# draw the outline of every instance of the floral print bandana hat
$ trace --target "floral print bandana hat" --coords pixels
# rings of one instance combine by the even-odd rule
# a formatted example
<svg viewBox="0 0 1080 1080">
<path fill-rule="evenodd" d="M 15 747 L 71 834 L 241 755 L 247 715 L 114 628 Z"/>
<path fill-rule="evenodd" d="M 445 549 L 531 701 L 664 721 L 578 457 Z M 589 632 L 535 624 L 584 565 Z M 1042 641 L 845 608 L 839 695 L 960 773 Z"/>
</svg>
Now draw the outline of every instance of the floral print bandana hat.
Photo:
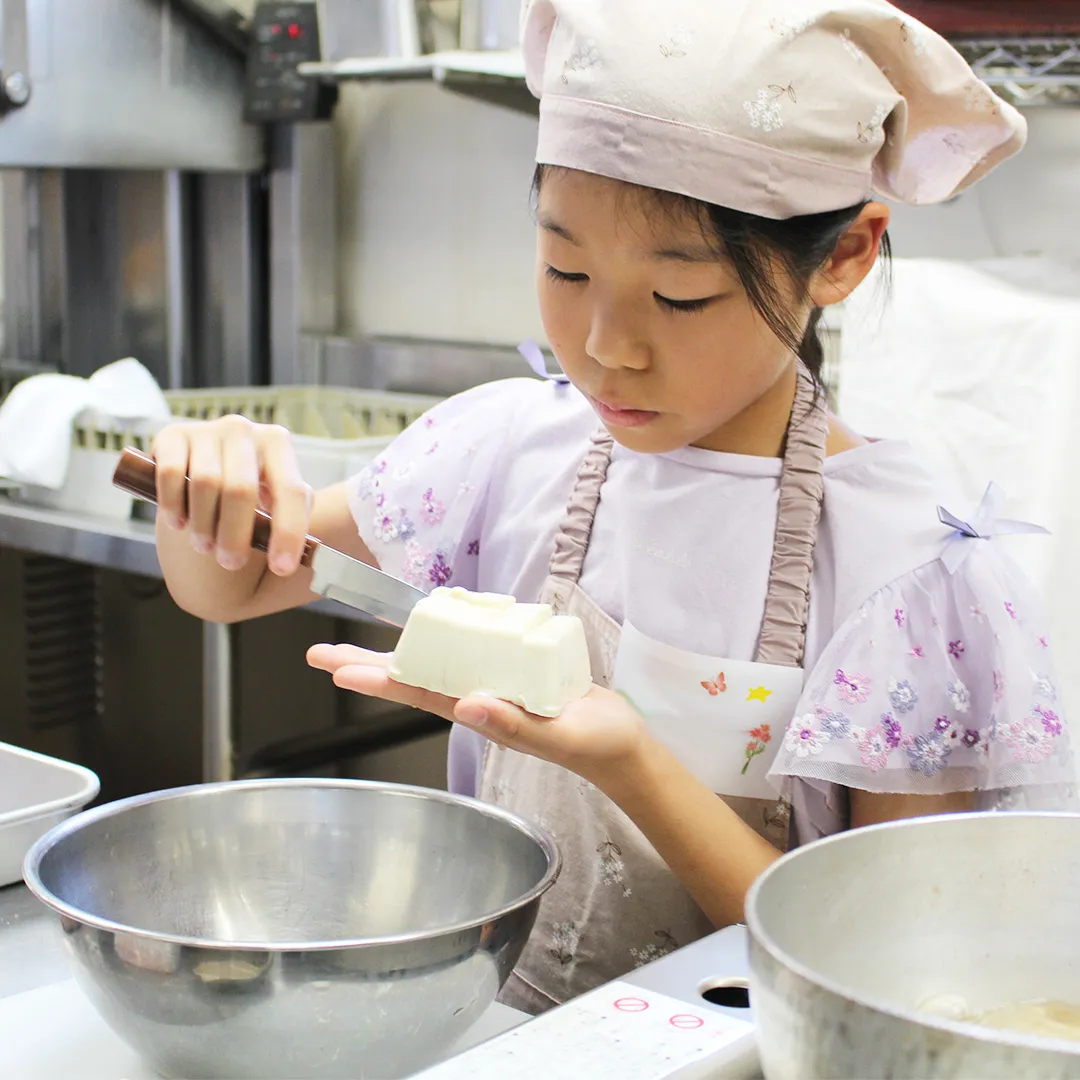
<svg viewBox="0 0 1080 1080">
<path fill-rule="evenodd" d="M 884 0 L 827 3 L 816 0 L 526 0 L 522 17 L 522 38 L 528 85 L 541 102 L 537 162 L 585 171 L 774 219 L 844 209 L 877 195 L 911 204 L 938 204 L 963 190 L 1024 146 L 1027 125 L 1019 112 L 987 89 L 950 43 Z"/>
</svg>

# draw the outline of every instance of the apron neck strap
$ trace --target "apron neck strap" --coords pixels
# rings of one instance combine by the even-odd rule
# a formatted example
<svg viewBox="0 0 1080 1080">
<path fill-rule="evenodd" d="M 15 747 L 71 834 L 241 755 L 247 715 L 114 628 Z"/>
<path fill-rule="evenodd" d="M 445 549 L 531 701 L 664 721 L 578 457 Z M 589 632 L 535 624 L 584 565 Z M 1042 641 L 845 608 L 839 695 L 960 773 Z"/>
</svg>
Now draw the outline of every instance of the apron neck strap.
<svg viewBox="0 0 1080 1080">
<path fill-rule="evenodd" d="M 577 585 L 588 549 L 595 515 L 611 459 L 614 441 L 609 432 L 602 428 L 592 435 L 588 450 L 580 465 L 563 521 L 557 534 L 549 565 L 549 575 Z"/>
<path fill-rule="evenodd" d="M 813 557 L 824 491 L 822 472 L 828 433 L 828 416 L 822 396 L 807 368 L 800 362 L 795 396 L 788 428 L 779 493 L 776 529 L 763 620 L 755 658 L 757 662 L 797 667 L 802 665 L 808 616 Z"/>
<path fill-rule="evenodd" d="M 822 398 L 808 370 L 799 362 L 796 391 L 788 427 L 780 485 L 775 537 L 762 626 L 755 659 L 759 662 L 798 667 L 803 661 L 813 554 L 823 495 L 822 473 L 828 430 L 828 417 Z M 581 463 L 561 527 L 557 533 L 548 573 L 573 585 L 579 581 L 588 549 L 594 520 L 615 442 L 603 427 L 591 437 L 589 448 Z"/>
</svg>

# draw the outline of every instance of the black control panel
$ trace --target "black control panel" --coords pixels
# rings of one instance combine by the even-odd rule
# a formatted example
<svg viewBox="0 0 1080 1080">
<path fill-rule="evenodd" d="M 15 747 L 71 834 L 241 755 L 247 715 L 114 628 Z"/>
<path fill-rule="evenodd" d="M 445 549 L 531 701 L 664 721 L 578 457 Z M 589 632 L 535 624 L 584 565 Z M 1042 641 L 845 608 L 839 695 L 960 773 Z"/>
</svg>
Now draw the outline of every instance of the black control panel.
<svg viewBox="0 0 1080 1080">
<path fill-rule="evenodd" d="M 321 120 L 330 117 L 337 99 L 337 88 L 314 79 L 302 77 L 297 70 L 299 64 L 321 59 L 316 3 L 311 0 L 261 0 L 256 6 L 252 22 L 252 42 L 247 64 L 245 99 L 245 120 L 259 124 Z"/>
</svg>

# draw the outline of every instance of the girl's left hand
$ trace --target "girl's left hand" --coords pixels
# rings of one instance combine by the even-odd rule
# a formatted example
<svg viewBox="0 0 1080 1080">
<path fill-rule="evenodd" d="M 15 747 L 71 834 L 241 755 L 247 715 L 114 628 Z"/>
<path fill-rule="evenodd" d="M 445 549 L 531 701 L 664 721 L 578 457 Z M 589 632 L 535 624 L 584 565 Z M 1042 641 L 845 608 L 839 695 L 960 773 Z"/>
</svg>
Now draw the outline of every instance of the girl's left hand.
<svg viewBox="0 0 1080 1080">
<path fill-rule="evenodd" d="M 336 686 L 413 707 L 474 729 L 495 743 L 551 761 L 595 782 L 631 760 L 640 751 L 645 739 L 644 721 L 623 696 L 594 685 L 586 697 L 570 703 L 557 719 L 541 718 L 505 701 L 481 695 L 455 699 L 395 682 L 387 674 L 391 656 L 364 650 L 353 645 L 314 645 L 306 654 L 309 665 L 331 673 Z"/>
</svg>

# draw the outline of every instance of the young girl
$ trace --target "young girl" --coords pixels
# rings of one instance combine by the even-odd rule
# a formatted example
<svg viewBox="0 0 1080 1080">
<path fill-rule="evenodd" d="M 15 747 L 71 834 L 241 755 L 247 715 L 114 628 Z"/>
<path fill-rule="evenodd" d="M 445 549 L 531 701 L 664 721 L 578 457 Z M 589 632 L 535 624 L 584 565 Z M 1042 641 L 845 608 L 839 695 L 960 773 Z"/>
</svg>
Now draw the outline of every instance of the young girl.
<svg viewBox="0 0 1080 1080">
<path fill-rule="evenodd" d="M 529 86 L 542 98 L 536 180 L 539 297 L 547 336 L 568 381 L 521 379 L 480 387 L 437 406 L 353 482 L 308 497 L 286 432 L 233 419 L 169 428 L 158 437 L 159 551 L 169 586 L 178 603 L 207 619 L 237 620 L 308 602 L 310 578 L 297 568 L 304 530 L 426 588 L 449 583 L 546 602 L 585 621 L 596 687 L 552 721 L 484 696 L 454 701 L 391 683 L 384 658 L 349 646 L 315 646 L 308 657 L 340 686 L 417 706 L 452 719 L 450 786 L 535 818 L 557 836 L 566 865 L 502 999 L 537 1012 L 740 918 L 747 886 L 790 845 L 875 821 L 976 808 L 1065 804 L 1075 777 L 1038 601 L 981 527 L 942 525 L 934 482 L 902 444 L 864 440 L 827 411 L 819 383 L 818 315 L 862 282 L 884 247 L 889 211 L 871 192 L 911 203 L 941 202 L 969 185 L 1023 145 L 1023 118 L 980 83 L 950 45 L 882 0 L 531 0 L 523 19 Z M 277 520 L 268 560 L 247 550 L 259 490 Z M 185 469 L 195 484 L 188 508 L 182 496 Z"/>
</svg>

